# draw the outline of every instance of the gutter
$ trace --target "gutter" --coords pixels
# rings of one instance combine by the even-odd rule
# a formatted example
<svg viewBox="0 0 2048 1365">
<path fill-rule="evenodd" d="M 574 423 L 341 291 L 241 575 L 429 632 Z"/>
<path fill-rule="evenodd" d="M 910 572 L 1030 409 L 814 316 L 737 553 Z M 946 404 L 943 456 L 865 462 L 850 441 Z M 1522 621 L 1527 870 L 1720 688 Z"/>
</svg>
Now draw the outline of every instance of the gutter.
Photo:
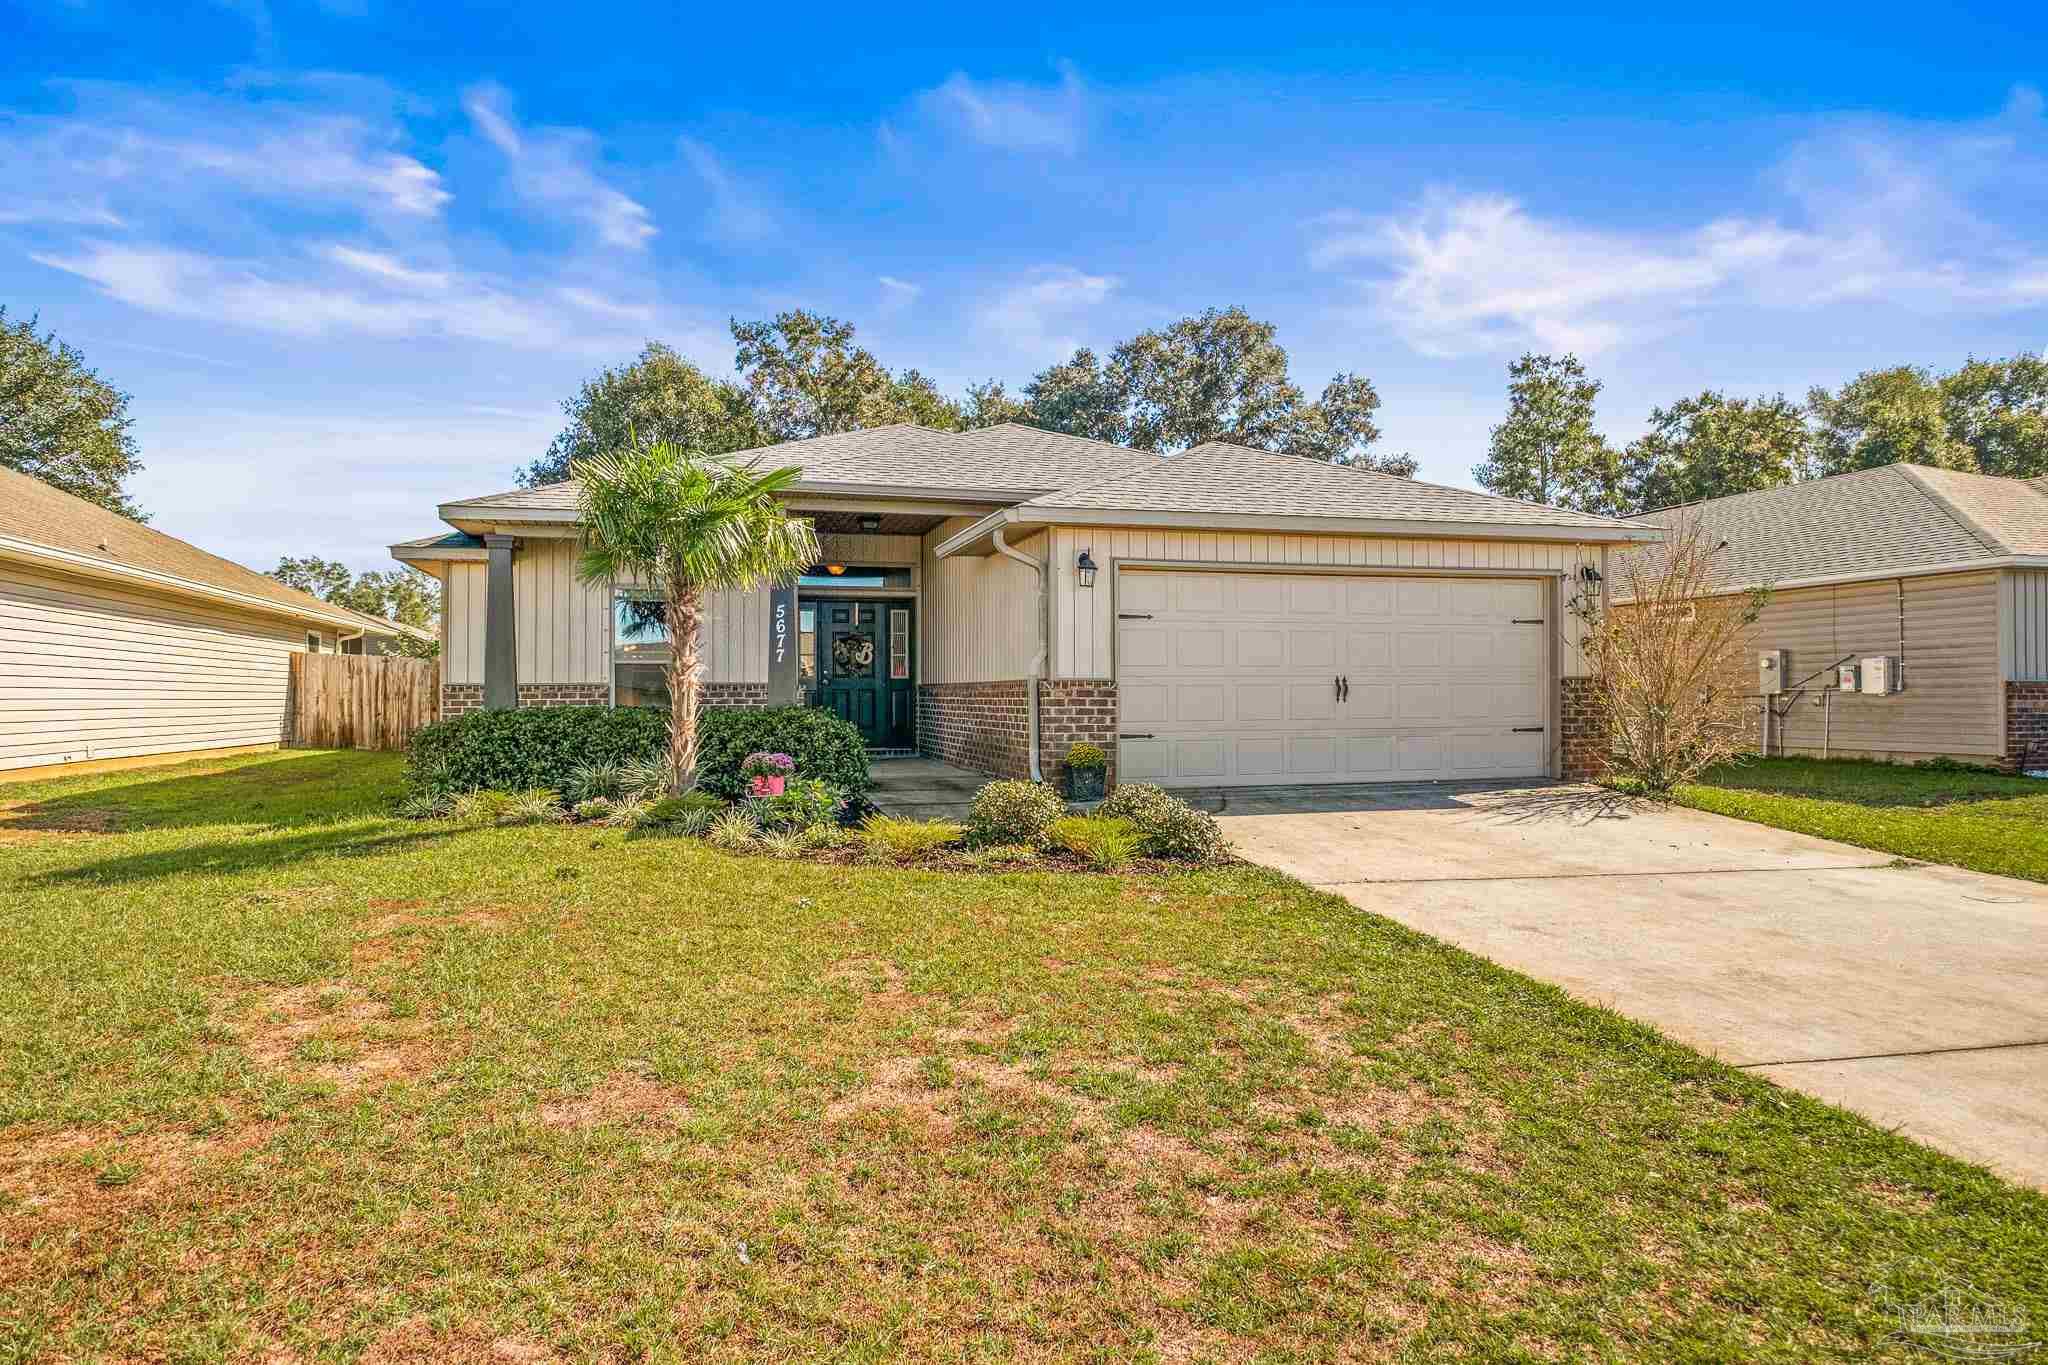
<svg viewBox="0 0 2048 1365">
<path fill-rule="evenodd" d="M 0 558 L 7 558 L 101 580 L 154 587 L 295 621 L 311 621 L 358 631 L 363 627 L 356 618 L 303 608 L 236 590 L 212 586 L 178 576 L 45 546 L 10 536 L 0 535 Z"/>
<path fill-rule="evenodd" d="M 1040 760 L 1040 680 L 1049 661 L 1049 619 L 1050 591 L 1048 566 L 1008 545 L 1001 524 L 993 527 L 993 545 L 996 552 L 1029 567 L 1037 576 L 1039 586 L 1037 620 L 1037 648 L 1029 677 L 1028 718 L 1029 776 L 1034 783 L 1044 781 Z"/>
<path fill-rule="evenodd" d="M 1898 579 L 2004 569 L 2048 569 L 2048 554 L 2007 555 L 1900 568 L 1887 568 L 1773 581 L 1760 581 L 1713 588 L 1706 596 L 1720 596 L 1766 589 L 1779 591 L 1867 582 L 1881 583 Z M 1615 601 L 1628 602 L 1634 599 L 1617 595 Z"/>
</svg>

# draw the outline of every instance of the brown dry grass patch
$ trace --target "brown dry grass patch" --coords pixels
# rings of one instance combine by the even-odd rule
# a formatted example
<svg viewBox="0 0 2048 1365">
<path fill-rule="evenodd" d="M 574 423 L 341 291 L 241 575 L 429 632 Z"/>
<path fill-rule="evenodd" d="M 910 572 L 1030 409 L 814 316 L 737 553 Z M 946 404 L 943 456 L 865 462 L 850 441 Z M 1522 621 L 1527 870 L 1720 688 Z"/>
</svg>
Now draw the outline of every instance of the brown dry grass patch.
<svg viewBox="0 0 2048 1365">
<path fill-rule="evenodd" d="M 0 1228 L 11 1222 L 29 1226 L 94 1222 L 170 1198 L 190 1183 L 195 1172 L 213 1163 L 228 1160 L 258 1148 L 278 1130 L 275 1123 L 252 1123 L 197 1133 L 173 1128 L 126 1136 L 111 1126 L 36 1131 L 22 1128 L 0 1136 Z"/>
<path fill-rule="evenodd" d="M 436 1059 L 420 1021 L 394 1019 L 390 1007 L 347 980 L 329 980 L 281 989 L 261 995 L 251 1006 L 219 1020 L 254 1063 L 299 1079 L 330 1083 L 342 1091 L 424 1075 Z"/>
<path fill-rule="evenodd" d="M 690 1111 L 682 1093 L 672 1086 L 629 1072 L 618 1072 L 606 1078 L 584 1094 L 548 1102 L 536 1107 L 536 1116 L 546 1126 L 564 1129 L 586 1129 L 601 1126 L 628 1126 L 644 1124 L 673 1124 L 689 1117 Z"/>
</svg>

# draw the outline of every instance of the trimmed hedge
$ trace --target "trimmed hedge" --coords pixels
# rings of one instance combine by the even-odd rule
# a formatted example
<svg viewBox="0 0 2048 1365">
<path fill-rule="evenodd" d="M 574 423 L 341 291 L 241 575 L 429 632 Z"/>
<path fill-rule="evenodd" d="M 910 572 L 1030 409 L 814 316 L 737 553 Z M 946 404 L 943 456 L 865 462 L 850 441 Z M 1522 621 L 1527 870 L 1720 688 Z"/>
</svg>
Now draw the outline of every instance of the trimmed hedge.
<svg viewBox="0 0 2048 1365">
<path fill-rule="evenodd" d="M 476 789 L 514 792 L 542 787 L 560 792 L 571 790 L 573 773 L 586 765 L 640 762 L 660 755 L 667 741 L 667 716 L 659 711 L 592 707 L 484 709 L 427 725 L 414 734 L 409 747 L 407 782 L 412 791 L 460 792 Z"/>
<path fill-rule="evenodd" d="M 857 727 L 819 708 L 795 707 L 708 710 L 700 713 L 698 785 L 730 800 L 741 799 L 749 785 L 740 777 L 740 767 L 749 753 L 783 752 L 795 758 L 797 777 L 822 781 L 857 799 L 872 788 L 867 749 Z"/>
<path fill-rule="evenodd" d="M 668 740 L 668 713 L 650 708 L 550 707 L 475 711 L 421 728 L 410 742 L 407 778 L 411 791 L 458 792 L 479 789 L 514 792 L 540 787 L 562 792 L 574 790 L 577 771 L 595 765 L 622 765 L 661 757 Z M 801 707 L 759 709 L 708 709 L 700 711 L 698 785 L 728 800 L 740 799 L 747 787 L 738 770 L 750 752 L 786 752 L 796 759 L 798 776 L 826 782 L 856 799 L 871 788 L 866 747 L 856 727 L 820 709 Z"/>
</svg>

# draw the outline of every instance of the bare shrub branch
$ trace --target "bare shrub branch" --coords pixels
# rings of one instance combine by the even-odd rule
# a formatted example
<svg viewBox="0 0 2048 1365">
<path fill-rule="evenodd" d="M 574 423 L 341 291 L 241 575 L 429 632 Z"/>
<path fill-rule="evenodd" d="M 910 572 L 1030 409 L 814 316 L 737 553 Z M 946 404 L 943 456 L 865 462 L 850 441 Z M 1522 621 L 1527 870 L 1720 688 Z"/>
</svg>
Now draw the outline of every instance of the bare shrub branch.
<svg viewBox="0 0 2048 1365">
<path fill-rule="evenodd" d="M 1611 565 L 1611 608 L 1584 601 L 1575 608 L 1586 624 L 1584 646 L 1607 722 L 1611 769 L 1657 793 L 1690 780 L 1711 765 L 1735 759 L 1750 748 L 1754 711 L 1749 683 L 1756 623 L 1769 595 L 1768 589 L 1730 593 L 1718 586 L 1716 556 L 1722 543 L 1694 518 L 1683 515 L 1666 525 L 1663 543 L 1618 557 Z"/>
</svg>

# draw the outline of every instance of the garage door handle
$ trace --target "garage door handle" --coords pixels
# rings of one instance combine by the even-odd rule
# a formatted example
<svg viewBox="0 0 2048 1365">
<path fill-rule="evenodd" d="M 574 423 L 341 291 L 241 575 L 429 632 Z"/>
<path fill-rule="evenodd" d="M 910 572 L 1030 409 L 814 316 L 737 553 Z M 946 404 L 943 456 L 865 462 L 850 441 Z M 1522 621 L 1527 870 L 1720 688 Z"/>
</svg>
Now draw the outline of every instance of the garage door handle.
<svg viewBox="0 0 2048 1365">
<path fill-rule="evenodd" d="M 1149 733 L 1123 732 L 1119 732 L 1118 739 L 1153 739 L 1156 735 Z"/>
<path fill-rule="evenodd" d="M 1543 733 L 1546 727 L 1542 726 L 1526 726 L 1524 727 L 1514 727 L 1511 732 L 1514 733 Z"/>
<path fill-rule="evenodd" d="M 1152 614 L 1146 613 L 1118 613 L 1118 619 L 1154 619 Z"/>
<path fill-rule="evenodd" d="M 1513 618 L 1510 624 L 1544 624 L 1543 618 Z"/>
</svg>

